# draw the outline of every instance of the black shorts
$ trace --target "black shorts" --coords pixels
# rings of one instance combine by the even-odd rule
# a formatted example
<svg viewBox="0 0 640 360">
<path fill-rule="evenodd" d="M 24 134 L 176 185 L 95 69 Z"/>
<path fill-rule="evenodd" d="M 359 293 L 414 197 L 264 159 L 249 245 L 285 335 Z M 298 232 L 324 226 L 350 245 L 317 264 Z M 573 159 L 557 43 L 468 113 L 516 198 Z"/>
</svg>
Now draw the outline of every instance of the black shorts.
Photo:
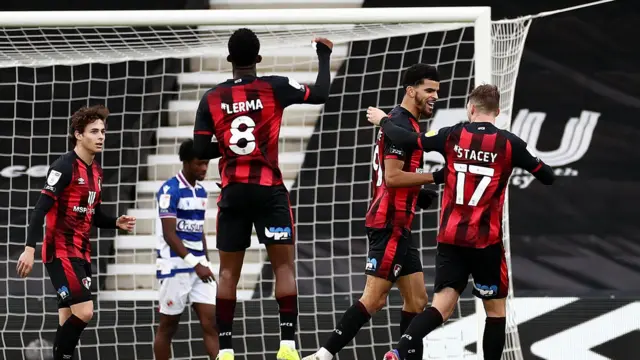
<svg viewBox="0 0 640 360">
<path fill-rule="evenodd" d="M 45 264 L 45 266 L 57 295 L 58 301 L 58 308 L 66 308 L 72 305 L 92 300 L 91 297 L 91 278 L 92 274 L 91 263 L 79 258 L 55 258 L 50 262 Z"/>
<path fill-rule="evenodd" d="M 252 232 L 254 225 L 259 242 L 266 245 L 275 244 L 294 244 L 294 228 L 293 217 L 288 192 L 284 185 L 274 186 L 263 186 L 255 184 L 233 183 L 222 189 L 218 202 L 218 206 L 216 239 L 217 249 L 226 252 L 244 251 L 250 246 Z"/>
<path fill-rule="evenodd" d="M 399 227 L 378 229 L 367 228 L 367 235 L 369 243 L 369 248 L 365 270 L 365 274 L 385 279 L 394 282 L 400 277 L 423 271 L 420 253 L 418 249 L 412 246 L 411 234 L 410 230 Z"/>
<path fill-rule="evenodd" d="M 468 284 L 470 274 L 473 279 L 473 294 L 477 297 L 483 299 L 498 299 L 508 297 L 509 280 L 504 248 L 502 243 L 493 244 L 485 248 L 471 248 L 442 243 L 438 243 L 437 248 L 434 292 L 437 293 L 441 290 L 448 287 L 455 289 L 458 293 L 462 293 Z"/>
</svg>

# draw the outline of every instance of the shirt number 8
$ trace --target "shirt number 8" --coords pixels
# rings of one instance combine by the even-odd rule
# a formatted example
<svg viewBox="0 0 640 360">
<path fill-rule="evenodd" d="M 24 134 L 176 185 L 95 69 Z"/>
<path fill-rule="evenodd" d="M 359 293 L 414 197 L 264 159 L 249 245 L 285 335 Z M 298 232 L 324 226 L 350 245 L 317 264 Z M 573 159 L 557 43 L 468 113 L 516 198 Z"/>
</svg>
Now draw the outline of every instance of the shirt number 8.
<svg viewBox="0 0 640 360">
<path fill-rule="evenodd" d="M 231 134 L 231 138 L 229 140 L 230 145 L 229 148 L 235 153 L 239 155 L 246 155 L 252 153 L 256 147 L 255 137 L 253 133 L 255 126 L 254 120 L 247 116 L 239 116 L 232 121 L 230 130 Z"/>
</svg>

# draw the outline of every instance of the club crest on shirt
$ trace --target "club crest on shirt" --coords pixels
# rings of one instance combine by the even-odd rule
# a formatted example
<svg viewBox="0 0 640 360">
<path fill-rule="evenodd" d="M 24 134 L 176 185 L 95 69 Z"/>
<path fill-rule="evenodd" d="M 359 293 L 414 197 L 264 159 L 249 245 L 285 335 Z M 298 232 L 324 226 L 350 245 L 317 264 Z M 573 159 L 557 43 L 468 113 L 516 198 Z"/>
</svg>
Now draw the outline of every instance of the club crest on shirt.
<svg viewBox="0 0 640 360">
<path fill-rule="evenodd" d="M 159 198 L 159 207 L 162 209 L 166 209 L 169 207 L 171 198 L 171 195 L 167 194 L 161 194 Z"/>
<path fill-rule="evenodd" d="M 47 184 L 51 186 L 56 185 L 59 180 L 61 176 L 61 173 L 57 171 L 53 170 L 51 170 L 47 179 Z"/>
</svg>

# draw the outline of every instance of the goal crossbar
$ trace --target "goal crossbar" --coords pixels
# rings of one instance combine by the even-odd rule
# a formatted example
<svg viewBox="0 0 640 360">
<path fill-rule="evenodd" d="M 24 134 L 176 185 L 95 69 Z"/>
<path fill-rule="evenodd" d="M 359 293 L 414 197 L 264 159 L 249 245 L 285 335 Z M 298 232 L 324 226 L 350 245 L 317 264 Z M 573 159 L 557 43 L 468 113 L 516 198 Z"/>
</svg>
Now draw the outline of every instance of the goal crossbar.
<svg viewBox="0 0 640 360">
<path fill-rule="evenodd" d="M 317 24 L 358 24 L 427 22 L 446 23 L 451 22 L 472 23 L 479 19 L 490 20 L 490 7 L 419 7 L 415 8 L 342 8 L 302 9 L 279 9 L 274 14 L 274 9 L 189 10 L 144 10 L 122 11 L 32 11 L 0 12 L 0 27 L 73 27 L 86 26 L 90 27 L 109 26 L 190 26 L 213 25 L 294 25 Z"/>
</svg>

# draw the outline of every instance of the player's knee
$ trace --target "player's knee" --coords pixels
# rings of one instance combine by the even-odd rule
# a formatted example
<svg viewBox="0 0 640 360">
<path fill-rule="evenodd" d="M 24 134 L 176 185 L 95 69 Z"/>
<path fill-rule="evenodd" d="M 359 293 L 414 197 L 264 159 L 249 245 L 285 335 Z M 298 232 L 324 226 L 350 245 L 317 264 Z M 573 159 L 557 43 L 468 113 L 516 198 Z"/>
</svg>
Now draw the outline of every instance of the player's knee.
<svg viewBox="0 0 640 360">
<path fill-rule="evenodd" d="M 386 305 L 387 293 L 381 295 L 377 294 L 366 293 L 360 298 L 360 302 L 364 305 L 368 312 L 372 315 L 382 309 Z"/>
<path fill-rule="evenodd" d="M 221 268 L 219 274 L 218 285 L 223 284 L 223 286 L 231 287 L 235 287 L 235 285 L 239 279 L 239 276 L 235 274 L 234 273 L 231 269 L 226 269 Z"/>
<path fill-rule="evenodd" d="M 159 337 L 166 339 L 170 339 L 174 336 L 178 329 L 178 323 L 179 322 L 161 321 L 158 327 L 157 334 L 155 334 Z"/>
<path fill-rule="evenodd" d="M 483 300 L 483 304 L 485 309 L 486 314 L 488 317 L 492 317 L 499 318 L 506 317 L 506 304 L 505 299 L 492 299 L 490 300 Z"/>
<path fill-rule="evenodd" d="M 86 323 L 89 323 L 93 316 L 93 307 L 91 306 L 92 307 L 83 306 L 82 308 L 76 309 L 73 312 L 74 315 L 81 320 Z"/>
</svg>

